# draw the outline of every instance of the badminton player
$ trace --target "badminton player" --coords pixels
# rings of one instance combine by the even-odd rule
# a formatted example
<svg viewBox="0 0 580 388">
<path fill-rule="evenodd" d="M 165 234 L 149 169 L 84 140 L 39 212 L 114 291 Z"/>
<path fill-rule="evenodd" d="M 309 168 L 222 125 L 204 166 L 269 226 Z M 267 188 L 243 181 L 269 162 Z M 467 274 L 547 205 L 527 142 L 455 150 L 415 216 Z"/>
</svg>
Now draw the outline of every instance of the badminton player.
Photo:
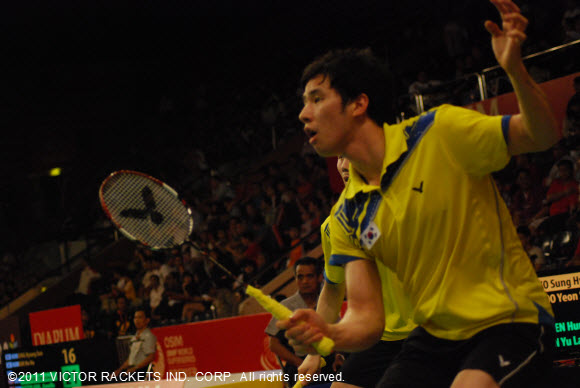
<svg viewBox="0 0 580 388">
<path fill-rule="evenodd" d="M 545 95 L 529 75 L 520 56 L 528 21 L 510 0 L 492 0 L 502 19 L 501 27 L 490 21 L 485 22 L 496 59 L 511 81 L 519 106 L 519 114 L 492 117 L 467 109 L 445 105 L 395 125 L 386 125 L 391 92 L 386 74 L 381 65 L 367 50 L 345 50 L 330 52 L 311 63 L 303 73 L 304 107 L 299 116 L 311 144 L 321 156 L 344 155 L 351 163 L 349 181 L 338 202 L 330 222 L 331 261 L 344 263 L 346 291 L 349 307 L 343 319 L 335 324 L 327 324 L 321 316 L 307 310 L 297 310 L 291 319 L 279 322 L 295 348 L 315 353 L 310 344 L 326 335 L 335 340 L 335 350 L 356 351 L 372 345 L 384 330 L 376 323 L 384 321 L 382 309 L 371 310 L 381 298 L 376 265 L 381 263 L 392 269 L 401 281 L 413 307 L 413 319 L 419 326 L 411 332 L 402 349 L 379 383 L 379 387 L 538 387 L 551 366 L 550 353 L 554 343 L 553 313 L 549 301 L 519 241 L 508 210 L 490 174 L 505 167 L 512 155 L 547 150 L 561 138 L 554 115 Z"/>
<path fill-rule="evenodd" d="M 385 318 L 385 328 L 380 341 L 367 350 L 349 354 L 341 367 L 342 381 L 333 383 L 333 388 L 360 387 L 375 387 L 394 358 L 400 351 L 404 340 L 415 326 L 411 318 L 411 307 L 396 276 L 384 265 L 377 263 L 382 287 Z M 322 245 L 325 261 L 324 275 L 325 280 L 318 302 L 317 311 L 324 317 L 325 321 L 330 323 L 337 322 L 345 294 L 344 277 L 344 270 L 343 266 L 330 261 L 330 216 L 321 226 Z M 308 355 L 297 371 L 301 374 L 315 374 L 320 364 L 320 355 Z M 347 184 L 349 175 L 349 160 L 339 155 L 337 162 L 337 169 L 345 185 Z"/>
</svg>

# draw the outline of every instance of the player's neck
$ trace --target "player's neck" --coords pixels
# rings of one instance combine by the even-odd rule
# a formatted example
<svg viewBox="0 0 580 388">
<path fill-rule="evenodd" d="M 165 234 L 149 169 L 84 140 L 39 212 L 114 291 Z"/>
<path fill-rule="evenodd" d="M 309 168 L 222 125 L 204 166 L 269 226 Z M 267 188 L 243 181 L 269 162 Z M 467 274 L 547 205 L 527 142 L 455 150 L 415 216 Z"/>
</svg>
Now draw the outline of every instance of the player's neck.
<svg viewBox="0 0 580 388">
<path fill-rule="evenodd" d="M 371 121 L 368 125 L 362 126 L 357 133 L 355 138 L 349 145 L 345 154 L 354 168 L 364 179 L 368 184 L 378 186 L 380 185 L 380 179 L 382 171 L 382 167 L 385 151 L 385 142 L 383 129 Z"/>
</svg>

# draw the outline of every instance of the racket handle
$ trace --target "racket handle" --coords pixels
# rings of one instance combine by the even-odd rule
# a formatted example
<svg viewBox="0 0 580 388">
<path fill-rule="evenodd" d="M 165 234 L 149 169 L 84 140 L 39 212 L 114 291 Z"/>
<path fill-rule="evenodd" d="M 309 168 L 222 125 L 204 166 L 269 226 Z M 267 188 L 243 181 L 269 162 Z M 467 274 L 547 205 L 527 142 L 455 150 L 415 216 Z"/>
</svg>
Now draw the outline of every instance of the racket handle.
<svg viewBox="0 0 580 388">
<path fill-rule="evenodd" d="M 302 381 L 300 380 L 299 379 L 293 387 L 294 388 L 303 388 Z M 326 362 L 324 358 L 321 357 L 320 360 L 319 368 L 324 368 L 322 367 L 326 366 Z"/>
<path fill-rule="evenodd" d="M 255 298 L 258 303 L 278 320 L 283 320 L 288 319 L 292 316 L 292 311 L 270 297 L 263 294 L 262 291 L 253 287 L 248 285 L 246 289 L 246 293 Z M 323 339 L 312 344 L 312 345 L 320 355 L 325 356 L 329 355 L 332 351 L 334 347 L 334 341 L 328 337 L 324 337 Z"/>
</svg>

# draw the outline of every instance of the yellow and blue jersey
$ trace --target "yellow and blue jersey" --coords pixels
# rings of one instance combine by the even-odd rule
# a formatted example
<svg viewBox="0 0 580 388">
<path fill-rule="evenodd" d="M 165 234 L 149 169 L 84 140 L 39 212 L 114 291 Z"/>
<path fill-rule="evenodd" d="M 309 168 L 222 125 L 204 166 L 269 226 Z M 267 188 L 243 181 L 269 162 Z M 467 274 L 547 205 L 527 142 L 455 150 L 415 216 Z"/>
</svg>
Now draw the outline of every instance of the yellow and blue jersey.
<svg viewBox="0 0 580 388">
<path fill-rule="evenodd" d="M 553 323 L 553 315 L 549 301 L 519 240 L 508 211 L 490 173 L 502 169 L 508 162 L 507 138 L 510 116 L 488 116 L 467 109 L 443 105 L 424 114 L 390 126 L 385 124 L 385 150 L 380 187 L 370 185 L 351 167 L 349 180 L 334 209 L 331 219 L 331 262 L 339 264 L 358 259 L 368 259 L 390 268 L 397 276 L 413 307 L 413 320 L 436 337 L 453 340 L 467 339 L 482 330 L 498 324 L 514 322 Z"/>
<path fill-rule="evenodd" d="M 416 326 L 411 319 L 412 309 L 409 300 L 403 291 L 402 286 L 396 276 L 384 264 L 377 262 L 377 267 L 381 280 L 383 303 L 385 318 L 385 327 L 381 340 L 386 341 L 395 341 L 405 339 L 408 335 Z M 321 238 L 325 261 L 324 276 L 326 281 L 332 284 L 338 284 L 345 282 L 344 267 L 343 263 L 333 263 L 330 254 L 331 250 L 330 243 L 330 217 L 328 217 L 321 226 Z"/>
</svg>

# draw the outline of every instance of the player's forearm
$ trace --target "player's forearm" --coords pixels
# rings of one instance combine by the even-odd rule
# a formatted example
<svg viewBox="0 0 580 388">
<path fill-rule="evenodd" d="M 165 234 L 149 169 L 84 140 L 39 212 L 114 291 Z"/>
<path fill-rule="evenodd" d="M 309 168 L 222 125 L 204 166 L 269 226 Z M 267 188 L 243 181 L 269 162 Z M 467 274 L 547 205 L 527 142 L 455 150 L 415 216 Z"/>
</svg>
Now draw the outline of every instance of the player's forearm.
<svg viewBox="0 0 580 388">
<path fill-rule="evenodd" d="M 536 82 L 531 77 L 522 62 L 517 69 L 508 74 L 516 94 L 520 111 L 519 115 L 514 116 L 514 120 L 521 120 L 522 127 L 528 137 L 528 141 L 518 144 L 518 147 L 511 147 L 512 154 L 516 154 L 543 151 L 553 146 L 561 137 L 561 133 L 559 128 L 552 108 L 548 101 L 547 97 Z"/>
<path fill-rule="evenodd" d="M 357 352 L 367 349 L 379 341 L 384 330 L 384 315 L 381 308 L 380 315 L 375 312 L 353 309 L 349 308 L 341 321 L 337 324 L 329 325 L 329 337 L 335 341 L 334 351 Z"/>
<path fill-rule="evenodd" d="M 333 284 L 325 283 L 320 295 L 317 306 L 317 311 L 327 323 L 334 323 L 338 321 L 345 293 L 345 287 L 343 283 L 339 284 Z"/>
<path fill-rule="evenodd" d="M 361 259 L 349 262 L 345 267 L 345 276 L 346 292 L 348 296 L 348 308 L 343 318 L 337 324 L 329 325 L 329 335 L 335 342 L 334 350 L 352 352 L 361 351 L 371 346 L 379 340 L 384 330 L 385 323 L 381 284 L 376 265 L 373 261 Z"/>
</svg>

